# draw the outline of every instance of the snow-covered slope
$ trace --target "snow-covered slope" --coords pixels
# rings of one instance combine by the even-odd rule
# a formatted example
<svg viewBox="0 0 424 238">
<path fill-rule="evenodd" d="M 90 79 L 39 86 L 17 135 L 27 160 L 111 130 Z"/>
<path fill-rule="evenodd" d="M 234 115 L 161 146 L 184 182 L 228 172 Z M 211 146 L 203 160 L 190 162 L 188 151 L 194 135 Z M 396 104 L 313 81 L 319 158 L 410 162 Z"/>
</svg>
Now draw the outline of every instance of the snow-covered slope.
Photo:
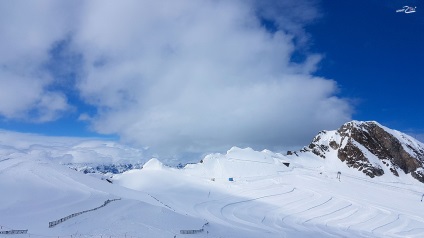
<svg viewBox="0 0 424 238">
<path fill-rule="evenodd" d="M 1 158 L 0 163 L 0 231 L 21 230 L 28 230 L 28 234 L 23 237 L 68 237 L 81 235 L 85 237 L 99 237 L 103 235 L 118 237 L 130 236 L 139 237 L 172 237 L 183 229 L 199 229 L 205 222 L 201 219 L 174 212 L 162 203 L 145 192 L 138 192 L 114 185 L 73 170 L 61 165 L 55 164 L 48 160 L 29 154 L 13 154 L 6 158 Z M 55 221 L 73 214 L 94 209 L 101 206 L 108 200 L 120 199 L 109 203 L 105 206 L 98 209 L 81 214 L 49 229 L 49 222 Z"/>
<path fill-rule="evenodd" d="M 324 160 L 312 153 L 304 153 L 302 157 L 289 157 L 268 151 L 257 152 L 250 149 L 233 148 L 225 154 L 215 154 L 207 156 L 201 163 L 187 166 L 183 169 L 177 169 L 164 166 L 156 159 L 147 163 L 142 170 L 134 170 L 114 177 L 114 182 L 121 185 L 135 190 L 148 192 L 167 204 L 178 212 L 208 220 L 207 233 L 199 237 L 424 237 L 424 207 L 421 198 L 422 184 L 410 177 L 389 177 L 372 179 L 359 171 L 351 169 L 336 157 L 330 157 Z M 341 179 L 337 178 L 337 171 L 341 171 Z M 291 166 L 287 167 L 282 162 L 289 162 Z"/>
<path fill-rule="evenodd" d="M 321 158 L 326 159 L 330 157 L 337 157 L 348 166 L 354 169 L 361 171 L 371 177 L 386 175 L 390 175 L 401 176 L 407 174 L 424 183 L 424 144 L 405 134 L 398 131 L 387 128 L 374 121 L 366 122 L 353 121 L 345 124 L 335 131 L 322 131 L 315 137 L 310 145 L 297 153 L 288 153 L 301 156 L 312 153 Z"/>
</svg>

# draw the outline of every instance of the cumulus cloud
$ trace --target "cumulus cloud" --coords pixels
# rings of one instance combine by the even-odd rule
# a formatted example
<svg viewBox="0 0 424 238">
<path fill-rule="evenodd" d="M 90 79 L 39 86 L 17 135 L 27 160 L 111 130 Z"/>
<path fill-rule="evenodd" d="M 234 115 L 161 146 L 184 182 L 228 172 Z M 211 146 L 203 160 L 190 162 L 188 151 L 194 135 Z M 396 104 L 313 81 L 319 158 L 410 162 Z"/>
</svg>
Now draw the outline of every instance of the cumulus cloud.
<svg viewBox="0 0 424 238">
<path fill-rule="evenodd" d="M 290 6 L 291 15 L 281 17 L 269 6 L 253 1 L 199 1 L 195 0 L 165 1 L 128 1 L 118 4 L 101 4 L 92 0 L 87 8 L 80 29 L 75 37 L 75 44 L 85 54 L 87 75 L 79 82 L 79 89 L 86 100 L 99 107 L 100 111 L 94 121 L 94 128 L 101 133 L 117 133 L 127 140 L 171 154 L 186 151 L 196 152 L 227 148 L 232 145 L 249 146 L 262 148 L 303 143 L 319 130 L 334 127 L 350 119 L 350 107 L 346 101 L 336 97 L 337 86 L 334 81 L 312 76 L 312 72 L 320 56 L 311 55 L 304 62 L 296 64 L 290 60 L 297 46 L 296 39 L 303 36 L 298 29 L 318 15 L 308 1 L 279 1 L 285 13 Z M 265 18 L 276 23 L 276 29 L 271 31 L 262 23 Z"/>
<path fill-rule="evenodd" d="M 8 119 L 21 119 L 36 122 L 43 122 L 57 119 L 62 113 L 70 108 L 67 102 L 66 96 L 63 93 L 47 89 L 55 80 L 43 69 L 43 65 L 49 58 L 49 52 L 53 44 L 64 36 L 69 31 L 68 26 L 69 19 L 65 11 L 67 7 L 54 1 L 46 1 L 48 0 L 25 2 L 27 1 L 2 1 L 0 4 L 0 33 L 1 37 L 0 44 L 0 115 Z"/>
<path fill-rule="evenodd" d="M 305 0 L 294 1 L 286 0 L 279 1 L 169 0 L 154 1 L 146 0 L 108 1 L 94 0 L 84 2 L 77 6 L 77 13 L 68 18 L 49 14 L 54 20 L 43 22 L 54 30 L 44 37 L 45 29 L 33 30 L 42 37 L 40 45 L 21 52 L 25 57 L 30 52 L 38 64 L 47 58 L 46 52 L 56 40 L 71 39 L 68 47 L 82 55 L 82 68 L 76 87 L 82 99 L 97 108 L 97 113 L 93 115 L 83 114 L 80 120 L 89 118 L 93 128 L 100 133 L 119 134 L 123 140 L 147 147 L 163 156 L 172 156 L 187 152 L 197 153 L 228 149 L 232 146 L 250 146 L 257 149 L 306 144 L 318 130 L 335 128 L 351 118 L 351 107 L 347 101 L 337 97 L 337 85 L 335 81 L 314 76 L 313 73 L 320 59 L 320 55 L 306 54 L 304 62 L 293 62 L 292 57 L 305 43 L 307 38 L 302 28 L 319 16 L 313 1 Z M 29 102 L 47 95 L 57 95 L 56 100 L 63 100 L 48 110 L 57 111 L 66 107 L 66 97 L 62 94 L 55 94 L 46 88 L 52 82 L 40 80 L 33 97 L 21 103 L 20 111 L 7 112 L 7 106 L 0 105 L 0 113 L 13 117 L 13 113 L 22 112 L 34 106 Z M 56 10 L 60 14 L 67 12 L 63 6 L 46 11 Z M 23 78 L 19 83 L 29 83 Z M 37 63 L 31 63 L 32 67 L 36 67 Z M 48 6 L 57 6 L 55 2 Z M 62 20 L 54 23 L 56 18 Z"/>
<path fill-rule="evenodd" d="M 113 164 L 120 163 L 140 163 L 145 162 L 142 149 L 136 149 L 111 141 L 94 138 L 62 137 L 55 137 L 24 133 L 20 133 L 3 130 L 0 130 L 0 155 L 3 158 L 10 158 L 26 156 L 36 159 L 50 159 L 64 164 L 73 163 Z"/>
</svg>

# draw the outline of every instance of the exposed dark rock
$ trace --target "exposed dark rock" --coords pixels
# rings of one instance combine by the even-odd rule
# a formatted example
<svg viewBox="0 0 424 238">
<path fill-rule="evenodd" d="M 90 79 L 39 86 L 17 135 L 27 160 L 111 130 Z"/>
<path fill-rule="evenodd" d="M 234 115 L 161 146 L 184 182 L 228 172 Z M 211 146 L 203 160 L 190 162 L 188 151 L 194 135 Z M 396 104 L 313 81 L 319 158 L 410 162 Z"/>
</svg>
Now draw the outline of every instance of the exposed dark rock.
<svg viewBox="0 0 424 238">
<path fill-rule="evenodd" d="M 321 131 L 313 140 L 309 146 L 308 147 L 304 147 L 302 152 L 310 151 L 316 155 L 324 159 L 326 158 L 325 155 L 325 153 L 329 151 L 329 146 L 320 143 L 322 136 L 327 134 L 327 131 Z"/>
<path fill-rule="evenodd" d="M 415 171 L 410 174 L 416 179 L 423 183 L 424 183 L 424 174 L 422 170 L 420 171 Z"/>
<path fill-rule="evenodd" d="M 345 124 L 336 131 L 321 131 L 314 138 L 309 146 L 303 148 L 300 152 L 311 152 L 325 160 L 327 154 L 332 150 L 337 152 L 337 157 L 348 166 L 359 170 L 371 177 L 380 176 L 384 175 L 384 166 L 388 168 L 395 176 L 399 176 L 398 169 L 424 183 L 424 146 L 419 142 L 399 132 L 388 129 L 375 122 L 361 122 L 353 121 Z"/>
<path fill-rule="evenodd" d="M 336 143 L 338 142 L 332 141 L 330 141 L 329 145 L 333 150 L 337 150 L 339 147 L 340 146 Z"/>
<path fill-rule="evenodd" d="M 370 163 L 361 150 L 353 144 L 351 139 L 349 139 L 345 147 L 338 150 L 338 158 L 342 161 L 346 163 L 349 167 L 357 168 L 361 171 L 367 175 L 371 177 L 380 176 L 384 174 L 384 170 L 380 167 L 378 167 Z"/>
<path fill-rule="evenodd" d="M 348 123 L 344 125 L 338 130 L 340 134 L 348 132 L 351 138 L 370 151 L 373 155 L 377 156 L 381 160 L 387 159 L 391 161 L 393 165 L 395 165 L 401 169 L 406 173 L 409 173 L 413 171 L 422 166 L 421 162 L 413 157 L 408 153 L 404 149 L 400 141 L 395 137 L 382 128 L 377 124 L 373 122 L 368 122 L 359 124 L 352 123 Z"/>
<path fill-rule="evenodd" d="M 101 164 L 79 163 L 73 163 L 71 164 L 67 164 L 68 167 L 77 171 L 83 172 L 85 174 L 98 173 L 103 174 L 110 173 L 115 174 L 119 174 L 129 170 L 136 169 L 141 169 L 143 164 L 139 163 L 131 164 L 130 163 L 126 164 L 123 163 L 119 164 Z"/>
</svg>

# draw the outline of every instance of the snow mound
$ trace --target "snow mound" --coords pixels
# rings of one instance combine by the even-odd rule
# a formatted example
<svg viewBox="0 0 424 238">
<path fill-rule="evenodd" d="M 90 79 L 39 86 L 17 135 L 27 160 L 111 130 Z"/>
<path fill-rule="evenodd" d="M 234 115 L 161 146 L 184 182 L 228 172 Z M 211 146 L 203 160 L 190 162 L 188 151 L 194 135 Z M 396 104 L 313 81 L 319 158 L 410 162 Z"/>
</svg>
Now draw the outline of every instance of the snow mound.
<svg viewBox="0 0 424 238">
<path fill-rule="evenodd" d="M 205 157 L 200 164 L 187 164 L 184 169 L 187 173 L 201 177 L 212 179 L 227 180 L 230 178 L 236 179 L 262 176 L 275 175 L 288 170 L 287 166 L 283 164 L 286 161 L 284 156 L 280 154 L 268 153 L 256 151 L 250 148 L 240 149 L 242 148 L 233 147 L 225 154 L 212 154 Z"/>
<path fill-rule="evenodd" d="M 157 159 L 156 158 L 152 158 L 143 165 L 143 169 L 148 170 L 159 170 L 163 169 L 164 166 L 162 162 L 161 162 Z"/>
</svg>

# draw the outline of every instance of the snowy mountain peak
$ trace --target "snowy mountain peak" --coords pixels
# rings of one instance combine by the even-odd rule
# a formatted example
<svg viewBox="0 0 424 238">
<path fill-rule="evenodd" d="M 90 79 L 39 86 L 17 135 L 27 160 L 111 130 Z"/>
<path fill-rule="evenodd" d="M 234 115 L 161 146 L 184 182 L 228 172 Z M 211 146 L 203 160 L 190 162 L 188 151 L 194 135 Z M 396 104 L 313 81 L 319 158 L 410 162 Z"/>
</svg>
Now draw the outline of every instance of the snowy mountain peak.
<svg viewBox="0 0 424 238">
<path fill-rule="evenodd" d="M 308 153 L 312 153 L 324 159 L 330 156 L 335 156 L 343 162 L 349 167 L 357 169 L 370 177 L 381 176 L 387 172 L 399 177 L 399 173 L 409 174 L 419 181 L 424 183 L 424 144 L 405 134 L 398 131 L 387 128 L 374 121 L 351 121 L 341 126 L 338 130 L 332 131 L 321 131 L 314 138 L 309 146 L 302 149 L 300 152 Z"/>
<path fill-rule="evenodd" d="M 163 163 L 158 160 L 159 159 L 153 158 L 151 159 L 144 164 L 143 169 L 158 170 L 162 169 L 164 167 Z"/>
</svg>

